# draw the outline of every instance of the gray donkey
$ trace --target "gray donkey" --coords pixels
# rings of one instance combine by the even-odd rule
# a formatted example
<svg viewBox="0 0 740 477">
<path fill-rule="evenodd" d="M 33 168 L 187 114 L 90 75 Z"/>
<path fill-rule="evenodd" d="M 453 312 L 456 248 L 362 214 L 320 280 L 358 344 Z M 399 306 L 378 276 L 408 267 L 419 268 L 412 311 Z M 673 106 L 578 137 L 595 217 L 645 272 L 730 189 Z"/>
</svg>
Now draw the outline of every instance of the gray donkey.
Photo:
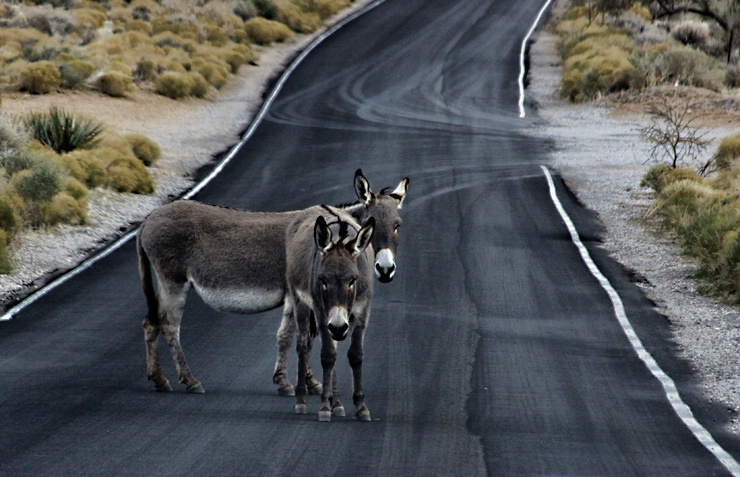
<svg viewBox="0 0 740 477">
<path fill-rule="evenodd" d="M 370 217 L 364 227 L 360 227 L 350 215 L 338 209 L 323 206 L 309 209 L 299 215 L 289 226 L 286 233 L 286 249 L 288 296 L 299 331 L 297 340 L 298 364 L 298 379 L 296 387 L 296 413 L 306 413 L 307 380 L 309 343 L 312 332 L 317 326 L 322 343 L 321 362 L 323 373 L 323 390 L 319 421 L 330 421 L 332 416 L 344 416 L 345 412 L 338 395 L 334 367 L 337 355 L 336 342 L 351 336 L 348 356 L 353 375 L 353 400 L 356 407 L 356 416 L 359 420 L 370 421 L 370 413 L 365 401 L 362 383 L 363 342 L 370 311 L 370 302 L 373 292 L 373 252 L 369 247 L 375 224 L 374 218 Z"/>
<path fill-rule="evenodd" d="M 144 221 L 137 234 L 137 249 L 139 257 L 139 271 L 148 307 L 147 315 L 143 323 L 147 354 L 147 376 L 161 392 L 172 390 L 159 365 L 157 343 L 159 335 L 163 334 L 176 365 L 180 381 L 192 393 L 204 393 L 203 385 L 191 374 L 180 341 L 180 325 L 188 291 L 192 286 L 205 302 L 216 310 L 244 314 L 256 313 L 273 309 L 284 304 L 286 289 L 285 233 L 288 225 L 303 211 L 261 213 L 207 205 L 192 201 L 175 201 L 156 210 Z M 397 228 L 400 224 L 397 210 L 404 198 L 408 182 L 406 177 L 392 193 L 374 195 L 359 169 L 355 176 L 355 189 L 362 202 L 346 209 L 363 221 L 370 214 L 378 215 L 378 222 L 387 232 L 378 234 L 377 250 L 389 249 L 394 254 L 397 246 Z M 380 279 L 391 279 L 396 265 L 391 261 L 377 260 L 375 268 Z M 287 302 L 283 312 L 283 322 L 293 322 L 291 305 Z M 309 367 L 309 377 L 314 393 L 321 385 L 311 377 Z M 282 375 L 276 371 L 274 381 L 283 387 Z M 154 286 L 155 276 L 158 284 L 158 292 Z"/>
</svg>

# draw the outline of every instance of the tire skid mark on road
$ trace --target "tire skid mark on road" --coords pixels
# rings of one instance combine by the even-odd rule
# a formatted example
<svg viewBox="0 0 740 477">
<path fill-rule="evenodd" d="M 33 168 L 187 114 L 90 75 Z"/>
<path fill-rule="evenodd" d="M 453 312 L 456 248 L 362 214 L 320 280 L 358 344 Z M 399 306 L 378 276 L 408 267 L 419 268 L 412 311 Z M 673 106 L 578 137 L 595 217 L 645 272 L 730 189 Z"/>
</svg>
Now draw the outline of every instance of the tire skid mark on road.
<svg viewBox="0 0 740 477">
<path fill-rule="evenodd" d="M 569 231 L 572 241 L 578 250 L 583 261 L 591 273 L 608 295 L 612 303 L 615 315 L 631 345 L 639 357 L 653 375 L 660 383 L 669 402 L 678 416 L 701 444 L 718 459 L 733 476 L 740 477 L 740 464 L 723 448 L 718 444 L 710 433 L 696 419 L 691 409 L 682 399 L 674 381 L 663 371 L 653 357 L 645 348 L 628 318 L 622 301 L 619 295 L 611 284 L 594 262 L 589 252 L 580 239 L 578 232 L 569 216 L 558 198 L 556 188 L 549 169 L 545 166 L 541 166 L 548 184 L 551 198 L 554 205 Z"/>
</svg>

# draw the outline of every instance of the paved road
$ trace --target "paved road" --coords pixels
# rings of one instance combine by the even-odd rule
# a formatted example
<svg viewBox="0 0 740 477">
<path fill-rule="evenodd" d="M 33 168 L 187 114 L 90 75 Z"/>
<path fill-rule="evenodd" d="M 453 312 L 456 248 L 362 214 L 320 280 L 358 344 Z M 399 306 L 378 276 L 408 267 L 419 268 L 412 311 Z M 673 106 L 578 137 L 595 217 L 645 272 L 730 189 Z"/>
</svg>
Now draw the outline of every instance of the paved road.
<svg viewBox="0 0 740 477">
<path fill-rule="evenodd" d="M 134 244 L 128 244 L 0 326 L 0 475 L 439 475 L 726 475 L 726 470 L 676 417 L 660 386 L 633 351 L 617 323 L 608 297 L 583 264 L 550 198 L 541 165 L 549 160 L 546 145 L 522 132 L 538 120 L 534 111 L 521 121 L 516 108 L 519 45 L 543 3 L 539 0 L 388 0 L 323 42 L 295 71 L 254 136 L 222 174 L 196 197 L 205 202 L 256 209 L 281 210 L 351 200 L 353 171 L 361 166 L 375 188 L 394 185 L 407 174 L 412 180 L 406 205 L 397 279 L 391 285 L 378 285 L 371 323 L 366 338 L 365 383 L 373 423 L 359 423 L 348 417 L 326 424 L 292 413 L 293 400 L 279 397 L 270 380 L 280 311 L 245 317 L 213 312 L 193 295 L 186 310 L 182 340 L 193 371 L 205 383 L 206 395 L 158 394 L 145 379 L 143 335 L 139 326 L 146 309 L 137 280 Z M 676 383 L 700 420 L 729 453 L 740 455 L 739 441 L 720 432 L 724 412 L 701 400 L 687 364 L 676 359 L 667 324 L 631 284 L 629 275 L 595 248 L 599 231 L 592 216 L 578 205 L 557 180 L 559 196 L 596 261 L 622 297 L 627 313 L 645 344 Z M 339 369 L 345 397 L 349 393 L 349 369 L 343 362 Z M 172 364 L 164 360 L 169 378 L 174 379 Z"/>
</svg>

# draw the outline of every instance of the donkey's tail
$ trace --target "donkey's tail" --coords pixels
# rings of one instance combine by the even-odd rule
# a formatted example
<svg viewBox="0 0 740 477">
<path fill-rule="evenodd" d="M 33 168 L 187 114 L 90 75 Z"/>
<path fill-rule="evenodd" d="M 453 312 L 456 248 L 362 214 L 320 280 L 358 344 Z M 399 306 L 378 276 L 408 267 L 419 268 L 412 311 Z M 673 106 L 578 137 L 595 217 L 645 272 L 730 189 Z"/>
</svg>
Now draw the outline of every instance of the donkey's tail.
<svg viewBox="0 0 740 477">
<path fill-rule="evenodd" d="M 139 262 L 139 273 L 144 294 L 146 298 L 148 310 L 146 320 L 151 324 L 155 326 L 159 325 L 158 300 L 154 288 L 153 277 L 150 260 L 143 247 L 141 241 L 141 230 L 137 236 L 137 250 Z"/>
</svg>

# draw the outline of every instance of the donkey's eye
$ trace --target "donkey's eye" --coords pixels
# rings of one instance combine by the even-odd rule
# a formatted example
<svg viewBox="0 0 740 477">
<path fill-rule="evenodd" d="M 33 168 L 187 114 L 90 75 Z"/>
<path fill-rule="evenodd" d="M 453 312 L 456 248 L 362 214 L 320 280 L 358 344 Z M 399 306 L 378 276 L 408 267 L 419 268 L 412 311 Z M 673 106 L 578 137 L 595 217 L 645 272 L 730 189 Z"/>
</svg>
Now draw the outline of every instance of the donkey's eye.
<svg viewBox="0 0 740 477">
<path fill-rule="evenodd" d="M 320 280 L 321 286 L 322 291 L 327 291 L 328 289 L 328 285 L 326 281 L 322 279 Z"/>
<path fill-rule="evenodd" d="M 398 233 L 401 226 L 402 225 L 398 224 L 396 225 L 395 225 L 394 229 L 394 233 Z"/>
<path fill-rule="evenodd" d="M 354 290 L 356 280 L 354 279 L 352 279 L 349 283 L 349 285 L 348 286 L 350 291 Z"/>
</svg>

